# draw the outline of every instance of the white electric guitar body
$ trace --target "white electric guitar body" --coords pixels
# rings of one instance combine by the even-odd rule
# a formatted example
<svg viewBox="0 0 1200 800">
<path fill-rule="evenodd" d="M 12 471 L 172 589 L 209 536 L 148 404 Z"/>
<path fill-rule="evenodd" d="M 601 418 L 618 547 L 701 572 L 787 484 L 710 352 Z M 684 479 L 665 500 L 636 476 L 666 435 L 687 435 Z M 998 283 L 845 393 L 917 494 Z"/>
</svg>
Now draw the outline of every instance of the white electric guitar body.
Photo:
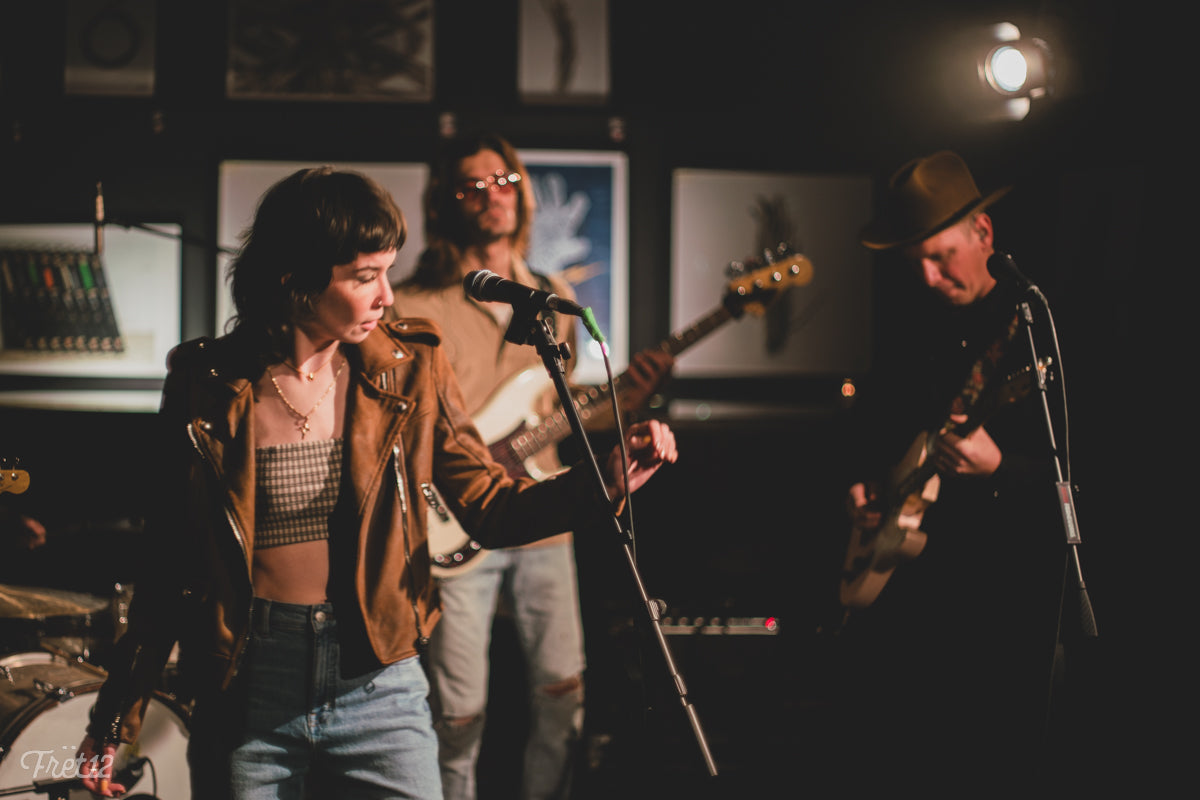
<svg viewBox="0 0 1200 800">
<path fill-rule="evenodd" d="M 538 400 L 554 386 L 543 365 L 517 374 L 500 386 L 472 419 L 495 459 L 514 477 L 529 476 L 541 481 L 552 474 L 536 467 L 534 455 L 566 439 L 572 432 L 567 414 L 561 409 L 543 417 L 533 412 Z M 809 284 L 813 276 L 813 266 L 806 257 L 783 250 L 772 261 L 749 270 L 729 283 L 721 305 L 657 346 L 675 356 L 727 322 L 748 312 L 759 317 L 784 288 Z M 465 573 L 481 563 L 488 553 L 466 533 L 432 484 L 420 487 L 429 508 L 427 522 L 432 574 L 442 578 Z M 572 399 L 581 421 L 586 424 L 592 416 L 612 405 L 610 384 L 577 389 Z M 618 392 L 627 375 L 622 373 L 613 380 Z"/>
<path fill-rule="evenodd" d="M 554 473 L 539 469 L 531 455 L 523 459 L 513 453 L 512 442 L 526 432 L 538 430 L 542 420 L 532 410 L 544 393 L 554 386 L 544 367 L 539 366 L 518 373 L 500 386 L 473 420 L 496 460 L 514 477 L 527 476 L 542 480 Z M 445 505 L 436 487 L 423 485 L 422 490 L 429 507 L 427 518 L 428 537 L 433 575 L 440 577 L 462 574 L 479 565 L 487 552 L 465 532 L 454 515 Z"/>
<path fill-rule="evenodd" d="M 510 468 L 518 465 L 523 473 L 540 480 L 548 477 L 549 473 L 539 469 L 534 463 L 532 456 L 542 447 L 524 459 L 515 454 L 511 455 L 501 449 L 527 431 L 535 431 L 542 422 L 542 418 L 531 410 L 546 393 L 553 390 L 553 383 L 543 366 L 538 366 L 523 371 L 510 378 L 497 389 L 484 407 L 472 418 L 496 458 L 499 449 L 501 463 Z"/>
</svg>

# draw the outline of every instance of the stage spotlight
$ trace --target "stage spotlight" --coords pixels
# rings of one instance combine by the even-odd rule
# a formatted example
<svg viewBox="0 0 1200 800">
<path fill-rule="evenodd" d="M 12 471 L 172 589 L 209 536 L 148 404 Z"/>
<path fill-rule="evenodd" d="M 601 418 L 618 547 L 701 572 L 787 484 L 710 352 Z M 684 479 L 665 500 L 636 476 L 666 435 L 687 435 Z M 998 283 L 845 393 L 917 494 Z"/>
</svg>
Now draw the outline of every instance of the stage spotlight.
<svg viewBox="0 0 1200 800">
<path fill-rule="evenodd" d="M 976 65 L 979 80 L 985 88 L 1001 97 L 1001 105 L 996 117 L 1017 120 L 1023 119 L 1028 113 L 1033 100 L 1050 94 L 1053 75 L 1052 53 L 1045 41 L 1038 38 L 1023 38 L 1015 25 L 1006 22 L 991 27 L 991 44 L 983 49 Z"/>
</svg>

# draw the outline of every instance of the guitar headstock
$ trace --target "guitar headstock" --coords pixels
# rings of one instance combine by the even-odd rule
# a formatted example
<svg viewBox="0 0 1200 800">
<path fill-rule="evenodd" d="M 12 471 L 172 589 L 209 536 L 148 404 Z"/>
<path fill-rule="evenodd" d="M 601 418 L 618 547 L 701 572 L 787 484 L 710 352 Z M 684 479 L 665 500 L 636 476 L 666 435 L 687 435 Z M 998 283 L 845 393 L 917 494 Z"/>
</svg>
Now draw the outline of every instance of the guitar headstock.
<svg viewBox="0 0 1200 800">
<path fill-rule="evenodd" d="M 1053 379 L 1053 372 L 1048 369 L 1053 360 L 1049 356 L 1039 359 L 1036 366 L 1029 364 L 1007 375 L 998 393 L 997 400 L 997 406 L 1015 402 L 1030 392 L 1033 388 Z"/>
<path fill-rule="evenodd" d="M 813 266 L 809 258 L 782 247 L 777 253 L 766 252 L 762 261 L 752 261 L 736 264 L 736 276 L 730 281 L 723 303 L 735 315 L 747 312 L 756 315 L 764 314 L 767 306 L 784 289 L 808 284 L 813 278 Z"/>
<path fill-rule="evenodd" d="M 28 489 L 30 480 L 27 471 L 15 468 L 16 461 L 11 468 L 6 461 L 0 461 L 0 494 L 7 492 L 18 494 L 22 493 Z"/>
</svg>

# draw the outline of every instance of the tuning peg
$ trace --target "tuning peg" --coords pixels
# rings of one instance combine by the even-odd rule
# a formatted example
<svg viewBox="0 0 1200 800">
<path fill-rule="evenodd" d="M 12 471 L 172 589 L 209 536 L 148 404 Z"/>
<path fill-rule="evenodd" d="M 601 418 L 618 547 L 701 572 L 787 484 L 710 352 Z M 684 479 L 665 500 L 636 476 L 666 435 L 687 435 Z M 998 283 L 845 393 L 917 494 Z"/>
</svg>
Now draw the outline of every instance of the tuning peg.
<svg viewBox="0 0 1200 800">
<path fill-rule="evenodd" d="M 737 260 L 729 262 L 726 268 L 726 275 L 730 278 L 735 278 L 746 274 L 747 270 L 745 263 Z"/>
</svg>

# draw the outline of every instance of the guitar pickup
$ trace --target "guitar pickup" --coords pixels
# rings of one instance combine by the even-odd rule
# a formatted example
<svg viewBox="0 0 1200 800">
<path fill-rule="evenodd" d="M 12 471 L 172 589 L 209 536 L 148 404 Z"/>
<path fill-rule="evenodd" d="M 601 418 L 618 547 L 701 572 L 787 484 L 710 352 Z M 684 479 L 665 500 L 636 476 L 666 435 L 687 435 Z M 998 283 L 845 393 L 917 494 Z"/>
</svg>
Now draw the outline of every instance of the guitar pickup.
<svg viewBox="0 0 1200 800">
<path fill-rule="evenodd" d="M 428 483 L 421 483 L 420 488 L 423 496 L 430 507 L 443 522 L 449 522 L 450 518 L 450 513 L 443 503 L 440 497 L 432 485 Z"/>
</svg>

